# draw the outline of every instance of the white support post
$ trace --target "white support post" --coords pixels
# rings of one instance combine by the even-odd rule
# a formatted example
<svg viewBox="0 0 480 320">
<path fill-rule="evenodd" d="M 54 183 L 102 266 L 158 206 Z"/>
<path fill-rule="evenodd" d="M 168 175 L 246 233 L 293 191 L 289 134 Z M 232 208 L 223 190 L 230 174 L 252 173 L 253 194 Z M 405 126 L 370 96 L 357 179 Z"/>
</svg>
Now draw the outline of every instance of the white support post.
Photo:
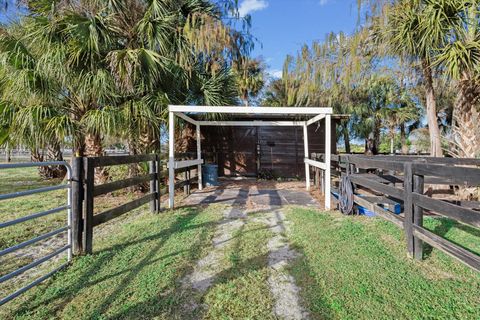
<svg viewBox="0 0 480 320">
<path fill-rule="evenodd" d="M 175 181 L 175 166 L 174 162 L 175 152 L 174 148 L 175 138 L 175 124 L 174 113 L 170 111 L 169 114 L 169 169 L 168 167 L 169 173 L 169 208 L 172 209 L 174 208 L 174 201 Z"/>
<path fill-rule="evenodd" d="M 324 180 L 325 192 L 325 209 L 331 209 L 331 114 L 327 114 L 325 120 L 325 162 L 326 168 L 324 176 L 325 182 Z"/>
<path fill-rule="evenodd" d="M 306 123 L 303 125 L 304 139 L 304 155 L 305 159 L 309 159 L 309 153 L 308 134 L 308 127 Z M 310 189 L 310 174 L 309 165 L 305 160 L 305 170 L 306 188 L 308 192 Z"/>
<path fill-rule="evenodd" d="M 196 126 L 197 146 L 197 159 L 200 160 L 202 159 L 201 150 L 201 127 L 198 123 Z M 198 167 L 198 189 L 201 191 L 203 188 L 202 167 L 202 164 L 199 164 Z"/>
</svg>

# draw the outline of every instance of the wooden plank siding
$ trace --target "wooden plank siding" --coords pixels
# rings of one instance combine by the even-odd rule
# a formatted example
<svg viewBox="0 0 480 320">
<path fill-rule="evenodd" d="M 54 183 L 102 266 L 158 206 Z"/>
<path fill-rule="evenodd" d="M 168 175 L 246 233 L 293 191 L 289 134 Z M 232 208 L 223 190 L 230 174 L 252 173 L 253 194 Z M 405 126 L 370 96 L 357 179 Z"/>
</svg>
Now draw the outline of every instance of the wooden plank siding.
<svg viewBox="0 0 480 320">
<path fill-rule="evenodd" d="M 303 127 L 280 127 L 266 126 L 264 127 L 202 127 L 202 152 L 216 154 L 215 162 L 219 165 L 219 176 L 239 175 L 256 177 L 260 171 L 273 169 L 275 176 L 305 178 L 304 161 Z M 308 127 L 309 143 L 309 153 L 325 153 L 325 134 L 322 120 L 321 125 L 312 125 Z M 332 153 L 336 153 L 336 132 L 334 119 L 332 129 Z M 193 144 L 188 143 L 188 151 L 193 152 Z"/>
</svg>

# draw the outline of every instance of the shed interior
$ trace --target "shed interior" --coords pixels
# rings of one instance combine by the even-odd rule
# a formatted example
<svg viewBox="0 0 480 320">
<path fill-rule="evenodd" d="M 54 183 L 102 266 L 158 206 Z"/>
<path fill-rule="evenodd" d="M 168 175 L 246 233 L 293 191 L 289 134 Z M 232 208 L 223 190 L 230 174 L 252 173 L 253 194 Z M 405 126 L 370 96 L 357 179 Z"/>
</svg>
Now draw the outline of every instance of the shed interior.
<svg viewBox="0 0 480 320">
<path fill-rule="evenodd" d="M 303 128 L 296 126 L 207 126 L 202 128 L 202 154 L 206 163 L 218 164 L 218 176 L 274 177 L 305 179 Z M 310 153 L 325 153 L 325 118 L 308 127 L 308 141 Z M 196 152 L 195 127 L 187 123 L 183 135 L 179 137 L 178 146 L 185 152 Z M 296 115 L 261 115 L 253 119 L 260 121 L 304 121 L 307 119 Z M 331 154 L 337 154 L 337 137 L 336 128 L 339 122 L 347 116 L 341 115 L 332 115 L 331 144 Z M 234 117 L 229 116 L 227 121 L 252 121 L 251 117 L 243 115 Z M 194 120 L 202 120 L 200 116 L 190 115 Z"/>
</svg>

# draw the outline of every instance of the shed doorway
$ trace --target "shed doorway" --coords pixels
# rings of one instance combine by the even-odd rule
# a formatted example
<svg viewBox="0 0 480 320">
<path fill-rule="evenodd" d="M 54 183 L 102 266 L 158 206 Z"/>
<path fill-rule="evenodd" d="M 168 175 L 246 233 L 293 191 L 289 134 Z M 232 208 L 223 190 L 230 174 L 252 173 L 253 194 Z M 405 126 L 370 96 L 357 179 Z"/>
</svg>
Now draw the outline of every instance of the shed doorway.
<svg viewBox="0 0 480 320">
<path fill-rule="evenodd" d="M 174 208 L 174 200 L 175 170 L 194 165 L 198 167 L 198 175 L 199 189 L 202 190 L 202 183 L 201 168 L 205 161 L 203 157 L 208 148 L 212 148 L 219 162 L 225 163 L 225 168 L 235 174 L 242 170 L 247 173 L 252 171 L 254 166 L 257 177 L 261 170 L 268 168 L 272 170 L 283 165 L 285 170 L 297 171 L 299 162 L 303 168 L 306 189 L 310 190 L 311 181 L 310 176 L 310 168 L 314 167 L 324 171 L 325 201 L 325 208 L 330 209 L 330 162 L 332 147 L 331 121 L 332 115 L 332 108 L 288 107 L 220 107 L 198 106 L 169 106 L 169 207 Z M 175 116 L 195 126 L 197 154 L 197 160 L 175 161 Z M 310 146 L 309 133 L 319 121 L 324 121 L 323 132 L 320 138 L 323 142 L 324 162 L 315 161 L 310 158 Z M 209 127 L 223 128 L 213 135 L 220 144 L 211 144 L 206 138 L 202 149 L 202 127 L 207 138 Z M 204 117 L 213 114 L 216 121 L 208 120 L 213 117 Z M 299 130 L 302 134 L 301 139 L 302 143 L 298 144 L 299 138 Z M 232 131 L 233 127 L 242 129 Z M 280 158 L 287 162 L 281 163 Z"/>
<path fill-rule="evenodd" d="M 235 177 L 239 176 L 261 178 L 288 178 L 305 179 L 303 128 L 298 126 L 286 127 L 267 126 L 249 127 L 229 127 L 207 126 L 202 129 L 202 152 L 205 162 L 218 164 L 218 176 L 223 177 Z M 319 122 L 308 127 L 308 147 L 310 154 L 314 153 L 321 154 L 325 153 L 325 120 L 320 120 Z M 340 119 L 336 116 L 332 116 L 331 143 L 331 152 L 336 155 L 336 123 Z M 187 142 L 180 144 L 187 147 L 182 150 L 188 153 L 196 152 L 196 143 L 191 135 L 186 135 Z"/>
</svg>

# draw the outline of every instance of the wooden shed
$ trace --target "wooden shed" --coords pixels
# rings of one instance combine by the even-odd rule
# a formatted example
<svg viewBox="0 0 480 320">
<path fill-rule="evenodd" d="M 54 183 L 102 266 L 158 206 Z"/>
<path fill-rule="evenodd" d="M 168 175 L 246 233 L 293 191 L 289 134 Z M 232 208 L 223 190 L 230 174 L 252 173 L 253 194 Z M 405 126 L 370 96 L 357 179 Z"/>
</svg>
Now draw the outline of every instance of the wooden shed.
<svg viewBox="0 0 480 320">
<path fill-rule="evenodd" d="M 295 178 L 305 178 L 303 129 L 298 127 L 261 126 L 240 127 L 229 126 L 231 127 L 205 127 L 202 131 L 202 149 L 206 162 L 218 164 L 219 170 L 219 176 L 239 176 L 260 177 L 272 174 L 276 177 Z M 324 120 L 308 127 L 309 153 L 325 153 L 325 125 Z M 341 117 L 333 115 L 332 120 L 331 139 L 332 153 L 336 155 L 337 151 L 336 143 L 337 141 L 336 126 Z M 195 152 L 195 145 L 189 144 L 188 152 Z"/>
<path fill-rule="evenodd" d="M 310 168 L 314 167 L 323 171 L 323 181 L 325 188 L 325 208 L 330 209 L 330 185 L 332 145 L 336 146 L 335 126 L 332 126 L 332 108 L 292 107 L 274 107 L 202 106 L 169 106 L 169 156 L 168 160 L 169 178 L 169 208 L 174 208 L 175 171 L 187 167 L 198 166 L 198 180 L 199 190 L 203 188 L 202 175 L 202 166 L 205 162 L 213 161 L 219 165 L 220 174 L 239 175 L 260 175 L 263 169 L 273 171 L 280 176 L 302 176 L 297 167 L 303 162 L 306 189 L 311 190 Z M 176 159 L 176 153 L 179 149 L 178 141 L 185 145 L 185 139 L 176 136 L 176 117 L 184 122 L 194 126 L 195 143 L 197 156 L 195 160 Z M 313 160 L 310 155 L 315 151 L 326 153 L 323 161 Z M 301 128 L 303 137 L 299 138 L 299 132 L 297 128 Z M 303 149 L 299 142 L 300 138 L 303 143 Z M 308 136 L 314 137 L 311 141 Z M 187 146 L 187 151 L 192 149 Z"/>
</svg>

